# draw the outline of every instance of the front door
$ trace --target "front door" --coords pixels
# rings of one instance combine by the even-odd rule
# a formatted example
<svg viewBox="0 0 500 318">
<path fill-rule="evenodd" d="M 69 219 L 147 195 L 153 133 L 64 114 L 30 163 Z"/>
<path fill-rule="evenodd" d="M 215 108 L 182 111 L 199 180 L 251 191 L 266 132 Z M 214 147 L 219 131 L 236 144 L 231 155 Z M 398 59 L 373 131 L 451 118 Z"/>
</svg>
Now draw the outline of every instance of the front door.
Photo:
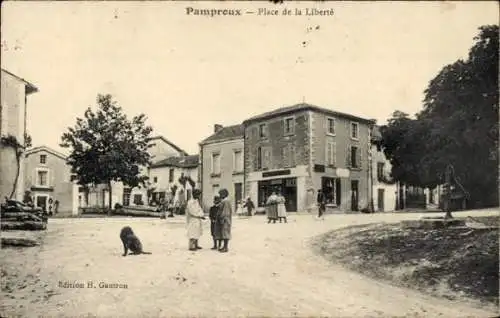
<svg viewBox="0 0 500 318">
<path fill-rule="evenodd" d="M 237 202 L 242 200 L 242 183 L 235 183 L 234 186 L 234 197 L 235 211 L 237 208 Z"/>
<path fill-rule="evenodd" d="M 359 181 L 357 180 L 352 180 L 351 183 L 351 210 L 353 211 L 357 211 L 359 210 L 358 205 L 358 197 L 359 193 L 358 186 Z"/>
<path fill-rule="evenodd" d="M 46 212 L 47 210 L 47 196 L 37 196 L 36 199 L 36 206 L 42 208 L 42 210 Z"/>
<path fill-rule="evenodd" d="M 385 193 L 385 189 L 378 189 L 378 211 L 383 212 L 384 210 L 384 202 L 385 198 L 384 197 Z"/>
</svg>

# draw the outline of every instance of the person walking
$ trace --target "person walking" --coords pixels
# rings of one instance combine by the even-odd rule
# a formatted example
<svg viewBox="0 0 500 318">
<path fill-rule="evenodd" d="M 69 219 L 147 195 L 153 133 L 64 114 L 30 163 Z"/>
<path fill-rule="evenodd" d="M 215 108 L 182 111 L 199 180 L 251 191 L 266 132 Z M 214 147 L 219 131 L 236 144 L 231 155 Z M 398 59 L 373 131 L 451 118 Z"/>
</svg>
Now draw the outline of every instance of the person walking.
<svg viewBox="0 0 500 318">
<path fill-rule="evenodd" d="M 275 223 L 278 217 L 278 213 L 277 208 L 278 198 L 275 191 L 273 191 L 271 195 L 268 198 L 266 202 L 266 207 L 268 218 L 268 224 L 272 222 Z"/>
<path fill-rule="evenodd" d="M 219 211 L 219 224 L 221 227 L 221 238 L 223 242 L 224 246 L 218 250 L 223 253 L 228 252 L 228 244 L 231 237 L 232 215 L 233 212 L 231 203 L 228 197 L 229 193 L 226 189 L 220 189 L 219 194 L 221 201 Z"/>
<path fill-rule="evenodd" d="M 193 192 L 192 198 L 188 202 L 186 208 L 186 217 L 187 231 L 187 235 L 189 239 L 189 251 L 195 251 L 201 249 L 198 243 L 198 241 L 202 234 L 202 220 L 205 219 L 203 211 L 199 202 L 201 191 L 196 188 Z"/>
<path fill-rule="evenodd" d="M 318 214 L 317 218 L 320 219 L 324 219 L 323 215 L 326 209 L 326 199 L 321 189 L 319 189 L 318 192 L 317 198 L 318 210 Z"/>
<path fill-rule="evenodd" d="M 248 196 L 245 201 L 244 205 L 242 206 L 246 207 L 248 215 L 249 216 L 253 216 L 253 210 L 255 209 L 255 205 L 254 204 L 250 197 L 251 196 Z"/>
<path fill-rule="evenodd" d="M 284 219 L 284 222 L 287 223 L 287 213 L 285 204 L 286 200 L 282 193 L 279 193 L 277 197 L 277 208 L 278 218 L 280 222 L 281 223 L 282 223 L 282 219 Z"/>
<path fill-rule="evenodd" d="M 215 197 L 214 195 L 213 205 L 210 209 L 209 214 L 209 218 L 211 222 L 211 233 L 213 240 L 213 245 L 212 250 L 217 250 L 221 248 L 222 248 L 220 228 L 218 221 L 219 207 L 221 201 L 219 196 L 217 194 Z"/>
</svg>

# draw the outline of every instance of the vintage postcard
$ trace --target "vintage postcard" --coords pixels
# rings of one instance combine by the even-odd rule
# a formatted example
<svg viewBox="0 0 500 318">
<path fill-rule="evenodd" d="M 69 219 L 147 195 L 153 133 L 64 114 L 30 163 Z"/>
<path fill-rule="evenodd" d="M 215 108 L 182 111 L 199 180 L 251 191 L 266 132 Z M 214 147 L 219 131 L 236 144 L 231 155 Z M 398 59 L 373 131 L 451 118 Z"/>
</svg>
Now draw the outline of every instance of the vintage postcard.
<svg viewBox="0 0 500 318">
<path fill-rule="evenodd" d="M 0 317 L 493 317 L 499 315 L 499 231 L 498 3 L 491 1 L 63 1 L 3 1 L 1 13 L 1 91 L 0 136 L 1 276 Z"/>
</svg>

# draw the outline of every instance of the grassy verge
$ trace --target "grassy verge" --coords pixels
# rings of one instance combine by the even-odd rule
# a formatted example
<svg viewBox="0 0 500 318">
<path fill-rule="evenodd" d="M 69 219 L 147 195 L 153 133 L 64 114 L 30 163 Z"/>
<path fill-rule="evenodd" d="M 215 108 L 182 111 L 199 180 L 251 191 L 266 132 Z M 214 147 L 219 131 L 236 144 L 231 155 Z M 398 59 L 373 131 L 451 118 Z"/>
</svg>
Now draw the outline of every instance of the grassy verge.
<svg viewBox="0 0 500 318">
<path fill-rule="evenodd" d="M 337 263 L 371 277 L 387 281 L 395 285 L 407 287 L 450 299 L 462 299 L 466 298 L 478 300 L 486 305 L 498 306 L 499 280 L 499 231 L 498 227 L 499 217 L 478 217 L 476 219 L 488 225 L 497 227 L 492 229 L 471 230 L 464 227 L 431 230 L 421 229 L 404 229 L 398 224 L 371 224 L 346 228 L 321 235 L 313 240 L 312 245 L 316 252 Z"/>
</svg>

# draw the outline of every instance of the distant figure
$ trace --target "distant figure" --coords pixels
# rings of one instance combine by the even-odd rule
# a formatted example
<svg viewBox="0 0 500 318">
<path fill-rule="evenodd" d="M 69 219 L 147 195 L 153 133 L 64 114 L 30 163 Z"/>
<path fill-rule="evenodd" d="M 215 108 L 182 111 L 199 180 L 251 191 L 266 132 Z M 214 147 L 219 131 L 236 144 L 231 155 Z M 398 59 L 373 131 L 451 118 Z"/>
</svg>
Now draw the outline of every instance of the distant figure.
<svg viewBox="0 0 500 318">
<path fill-rule="evenodd" d="M 249 216 L 253 216 L 253 212 L 255 208 L 255 206 L 253 202 L 250 197 L 249 195 L 246 199 L 244 204 L 243 207 L 246 207 L 248 215 Z"/>
<path fill-rule="evenodd" d="M 281 224 L 283 218 L 286 224 L 287 222 L 287 213 L 285 203 L 286 201 L 284 196 L 280 193 L 278 196 L 277 201 L 277 207 L 278 217 Z"/>
<path fill-rule="evenodd" d="M 54 213 L 57 214 L 58 212 L 59 205 L 59 201 L 57 200 L 55 200 L 54 205 Z"/>
<path fill-rule="evenodd" d="M 213 245 L 212 250 L 217 250 L 222 248 L 221 229 L 221 227 L 218 222 L 219 206 L 221 202 L 220 196 L 216 195 L 215 197 L 214 195 L 213 205 L 210 209 L 209 214 L 209 218 L 211 222 L 211 233 L 213 240 Z"/>
<path fill-rule="evenodd" d="M 246 213 L 243 210 L 243 206 L 241 201 L 238 201 L 236 205 L 236 215 L 241 216 L 242 216 Z"/>
<path fill-rule="evenodd" d="M 53 208 L 53 199 L 51 198 L 49 198 L 48 203 L 48 213 L 51 217 L 53 214 L 52 210 Z"/>
<path fill-rule="evenodd" d="M 231 238 L 232 216 L 232 207 L 231 203 L 228 198 L 229 193 L 226 189 L 222 189 L 219 191 L 219 195 L 222 201 L 219 207 L 219 223 L 221 227 L 221 238 L 223 241 L 223 247 L 219 251 L 224 253 L 228 251 L 228 243 Z"/>
<path fill-rule="evenodd" d="M 268 218 L 268 224 L 272 222 L 275 223 L 278 218 L 278 213 L 277 208 L 278 198 L 275 191 L 273 191 L 271 195 L 268 198 L 266 202 L 266 207 Z"/>
<path fill-rule="evenodd" d="M 319 189 L 318 192 L 317 198 L 318 210 L 318 214 L 317 218 L 323 218 L 323 213 L 325 212 L 326 208 L 326 199 L 321 189 Z"/>
<path fill-rule="evenodd" d="M 200 204 L 198 200 L 201 193 L 201 191 L 196 188 L 193 192 L 192 198 L 188 201 L 186 209 L 186 217 L 187 233 L 189 240 L 189 250 L 194 251 L 201 249 L 198 243 L 198 241 L 202 234 L 202 220 L 205 219 L 203 211 Z"/>
</svg>

